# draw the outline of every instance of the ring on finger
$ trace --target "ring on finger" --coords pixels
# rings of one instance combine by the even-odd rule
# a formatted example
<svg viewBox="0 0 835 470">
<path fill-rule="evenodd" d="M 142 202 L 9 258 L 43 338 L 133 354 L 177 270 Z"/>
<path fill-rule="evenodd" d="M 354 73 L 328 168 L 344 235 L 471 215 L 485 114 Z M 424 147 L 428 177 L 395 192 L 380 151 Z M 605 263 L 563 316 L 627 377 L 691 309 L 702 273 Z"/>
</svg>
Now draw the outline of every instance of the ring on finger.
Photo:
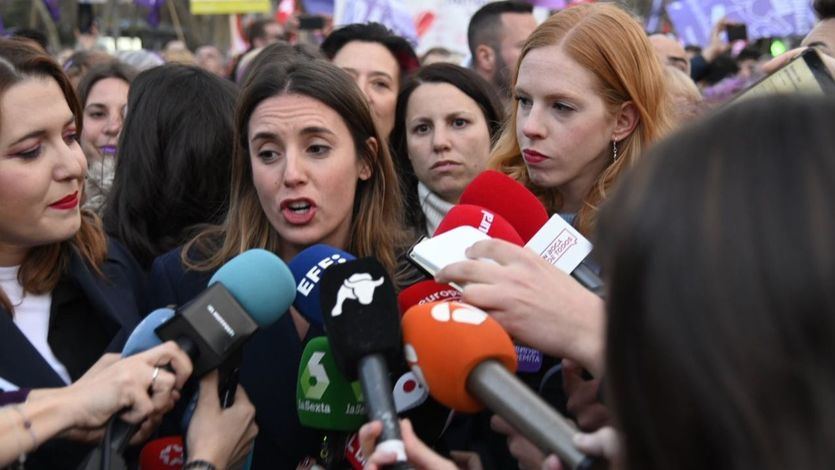
<svg viewBox="0 0 835 470">
<path fill-rule="evenodd" d="M 153 371 L 152 376 L 151 382 L 149 387 L 152 388 L 158 376 L 160 371 L 160 367 L 158 366 L 156 366 Z"/>
</svg>

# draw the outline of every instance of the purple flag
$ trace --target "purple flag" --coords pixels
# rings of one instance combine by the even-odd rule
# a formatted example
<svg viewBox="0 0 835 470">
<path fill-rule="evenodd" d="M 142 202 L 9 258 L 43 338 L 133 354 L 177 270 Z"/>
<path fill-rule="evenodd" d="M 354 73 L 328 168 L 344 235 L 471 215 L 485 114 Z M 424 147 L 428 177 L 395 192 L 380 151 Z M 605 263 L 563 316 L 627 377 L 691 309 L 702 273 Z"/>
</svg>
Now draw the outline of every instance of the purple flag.
<svg viewBox="0 0 835 470">
<path fill-rule="evenodd" d="M 146 17 L 146 20 L 149 25 L 155 28 L 159 26 L 161 19 L 161 15 L 160 11 L 166 0 L 134 0 L 134 5 L 148 9 L 148 13 Z"/>
</svg>

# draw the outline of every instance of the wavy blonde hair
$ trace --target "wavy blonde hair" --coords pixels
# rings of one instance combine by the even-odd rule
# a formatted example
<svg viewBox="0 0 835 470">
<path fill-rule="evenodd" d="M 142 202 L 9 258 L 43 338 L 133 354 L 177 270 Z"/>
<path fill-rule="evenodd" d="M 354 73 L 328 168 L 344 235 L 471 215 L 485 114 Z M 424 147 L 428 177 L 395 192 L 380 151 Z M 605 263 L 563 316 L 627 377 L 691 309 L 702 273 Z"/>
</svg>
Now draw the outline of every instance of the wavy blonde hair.
<svg viewBox="0 0 835 470">
<path fill-rule="evenodd" d="M 595 227 L 598 207 L 622 173 L 635 164 L 646 147 L 670 129 L 669 109 L 663 69 L 642 28 L 632 16 L 613 4 L 585 4 L 566 9 L 552 16 L 536 28 L 526 41 L 521 52 L 513 79 L 514 89 L 518 78 L 518 70 L 522 61 L 531 50 L 559 44 L 570 57 L 597 77 L 598 92 L 612 114 L 624 103 L 631 102 L 638 111 L 639 121 L 632 133 L 618 143 L 618 159 L 603 170 L 585 197 L 582 206 L 576 215 L 575 224 L 582 233 L 590 235 Z M 515 105 L 511 110 L 500 137 L 492 152 L 490 166 L 509 175 L 524 184 L 538 196 L 550 213 L 558 212 L 562 206 L 562 198 L 557 189 L 539 187 L 532 184 L 520 152 L 515 126 L 517 111 Z"/>
<path fill-rule="evenodd" d="M 250 76 L 240 96 L 236 114 L 235 145 L 232 171 L 229 210 L 222 224 L 206 228 L 187 244 L 182 251 L 181 260 L 186 267 L 202 271 L 215 269 L 241 252 L 254 248 L 261 248 L 278 253 L 280 237 L 269 221 L 260 204 L 253 181 L 247 138 L 250 117 L 260 103 L 271 97 L 289 94 L 296 94 L 310 97 L 325 104 L 342 117 L 353 138 L 357 157 L 364 160 L 372 170 L 371 177 L 365 181 L 359 181 L 356 190 L 348 245 L 345 249 L 358 257 L 375 256 L 394 276 L 397 262 L 396 252 L 408 243 L 408 237 L 402 226 L 402 204 L 398 180 L 387 146 L 375 127 L 370 111 L 362 93 L 349 75 L 337 67 L 323 60 L 292 62 L 288 64 L 267 63 Z M 368 138 L 375 138 L 378 144 L 376 150 L 367 145 Z"/>
</svg>

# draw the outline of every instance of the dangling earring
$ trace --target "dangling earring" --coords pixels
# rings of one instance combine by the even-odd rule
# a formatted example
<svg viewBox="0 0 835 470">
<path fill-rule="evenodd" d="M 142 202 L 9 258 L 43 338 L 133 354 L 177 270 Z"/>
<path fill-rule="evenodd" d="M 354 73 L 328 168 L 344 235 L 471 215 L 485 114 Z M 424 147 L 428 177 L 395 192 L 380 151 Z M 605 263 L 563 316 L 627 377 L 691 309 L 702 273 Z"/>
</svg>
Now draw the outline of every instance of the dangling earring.
<svg viewBox="0 0 835 470">
<path fill-rule="evenodd" d="M 618 159 L 618 152 L 616 143 L 618 143 L 614 140 L 612 141 L 613 157 L 613 163 L 616 163 Z"/>
</svg>

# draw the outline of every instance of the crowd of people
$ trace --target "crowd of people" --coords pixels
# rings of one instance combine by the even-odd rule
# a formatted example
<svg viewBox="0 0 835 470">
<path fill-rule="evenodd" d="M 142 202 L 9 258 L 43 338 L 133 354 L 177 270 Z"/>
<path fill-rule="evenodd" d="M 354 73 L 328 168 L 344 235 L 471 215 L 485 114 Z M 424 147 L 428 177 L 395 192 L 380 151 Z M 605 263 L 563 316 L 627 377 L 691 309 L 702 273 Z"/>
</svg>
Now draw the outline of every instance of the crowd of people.
<svg viewBox="0 0 835 470">
<path fill-rule="evenodd" d="M 239 384 L 231 406 L 218 398 L 218 372 L 194 378 L 192 358 L 170 341 L 133 355 L 119 355 L 137 325 L 154 309 L 186 305 L 202 293 L 220 267 L 246 250 L 265 249 L 286 262 L 319 243 L 380 262 L 400 292 L 427 278 L 404 256 L 420 238 L 433 236 L 473 180 L 488 169 L 504 173 L 530 191 L 550 216 L 557 214 L 595 244 L 585 263 L 605 281 L 605 296 L 599 296 L 528 248 L 500 239 L 480 241 L 466 251 L 467 258 L 435 273 L 434 282 L 461 287 L 460 301 L 489 313 L 517 343 L 543 352 L 542 369 L 518 375 L 555 409 L 575 421 L 574 446 L 621 469 L 832 468 L 835 454 L 829 443 L 835 433 L 835 356 L 828 346 L 835 334 L 835 251 L 835 170 L 832 96 L 791 94 L 736 101 L 738 93 L 810 48 L 835 72 L 835 2 L 815 0 L 819 21 L 798 47 L 775 59 L 751 46 L 735 50 L 722 34 L 728 22 L 717 23 L 708 47 L 693 50 L 669 35 L 647 34 L 631 12 L 613 3 L 584 4 L 560 10 L 537 25 L 529 3 L 514 1 L 489 2 L 471 18 L 467 37 L 471 54 L 467 66 L 441 47 L 419 58 L 409 42 L 378 23 L 354 24 L 333 29 L 317 48 L 296 40 L 272 19 L 255 20 L 248 29 L 249 50 L 229 62 L 215 46 L 202 46 L 193 55 L 183 43 L 169 45 L 161 56 L 143 51 L 113 56 L 92 49 L 54 58 L 32 37 L 0 38 L 0 467 L 14 464 L 32 469 L 77 468 L 109 432 L 112 418 L 136 425 L 125 459 L 137 466 L 143 445 L 165 435 L 184 435 L 186 469 L 262 468 L 383 468 L 399 458 L 385 446 L 374 449 L 384 427 L 374 420 L 357 430 L 364 457 L 360 462 L 346 455 L 347 432 L 326 432 L 303 425 L 297 414 L 297 388 L 302 351 L 324 329 L 296 307 L 253 335 L 242 349 Z M 416 469 L 570 468 L 496 414 L 446 412 L 435 427 L 418 407 L 400 424 L 407 458 Z"/>
</svg>

